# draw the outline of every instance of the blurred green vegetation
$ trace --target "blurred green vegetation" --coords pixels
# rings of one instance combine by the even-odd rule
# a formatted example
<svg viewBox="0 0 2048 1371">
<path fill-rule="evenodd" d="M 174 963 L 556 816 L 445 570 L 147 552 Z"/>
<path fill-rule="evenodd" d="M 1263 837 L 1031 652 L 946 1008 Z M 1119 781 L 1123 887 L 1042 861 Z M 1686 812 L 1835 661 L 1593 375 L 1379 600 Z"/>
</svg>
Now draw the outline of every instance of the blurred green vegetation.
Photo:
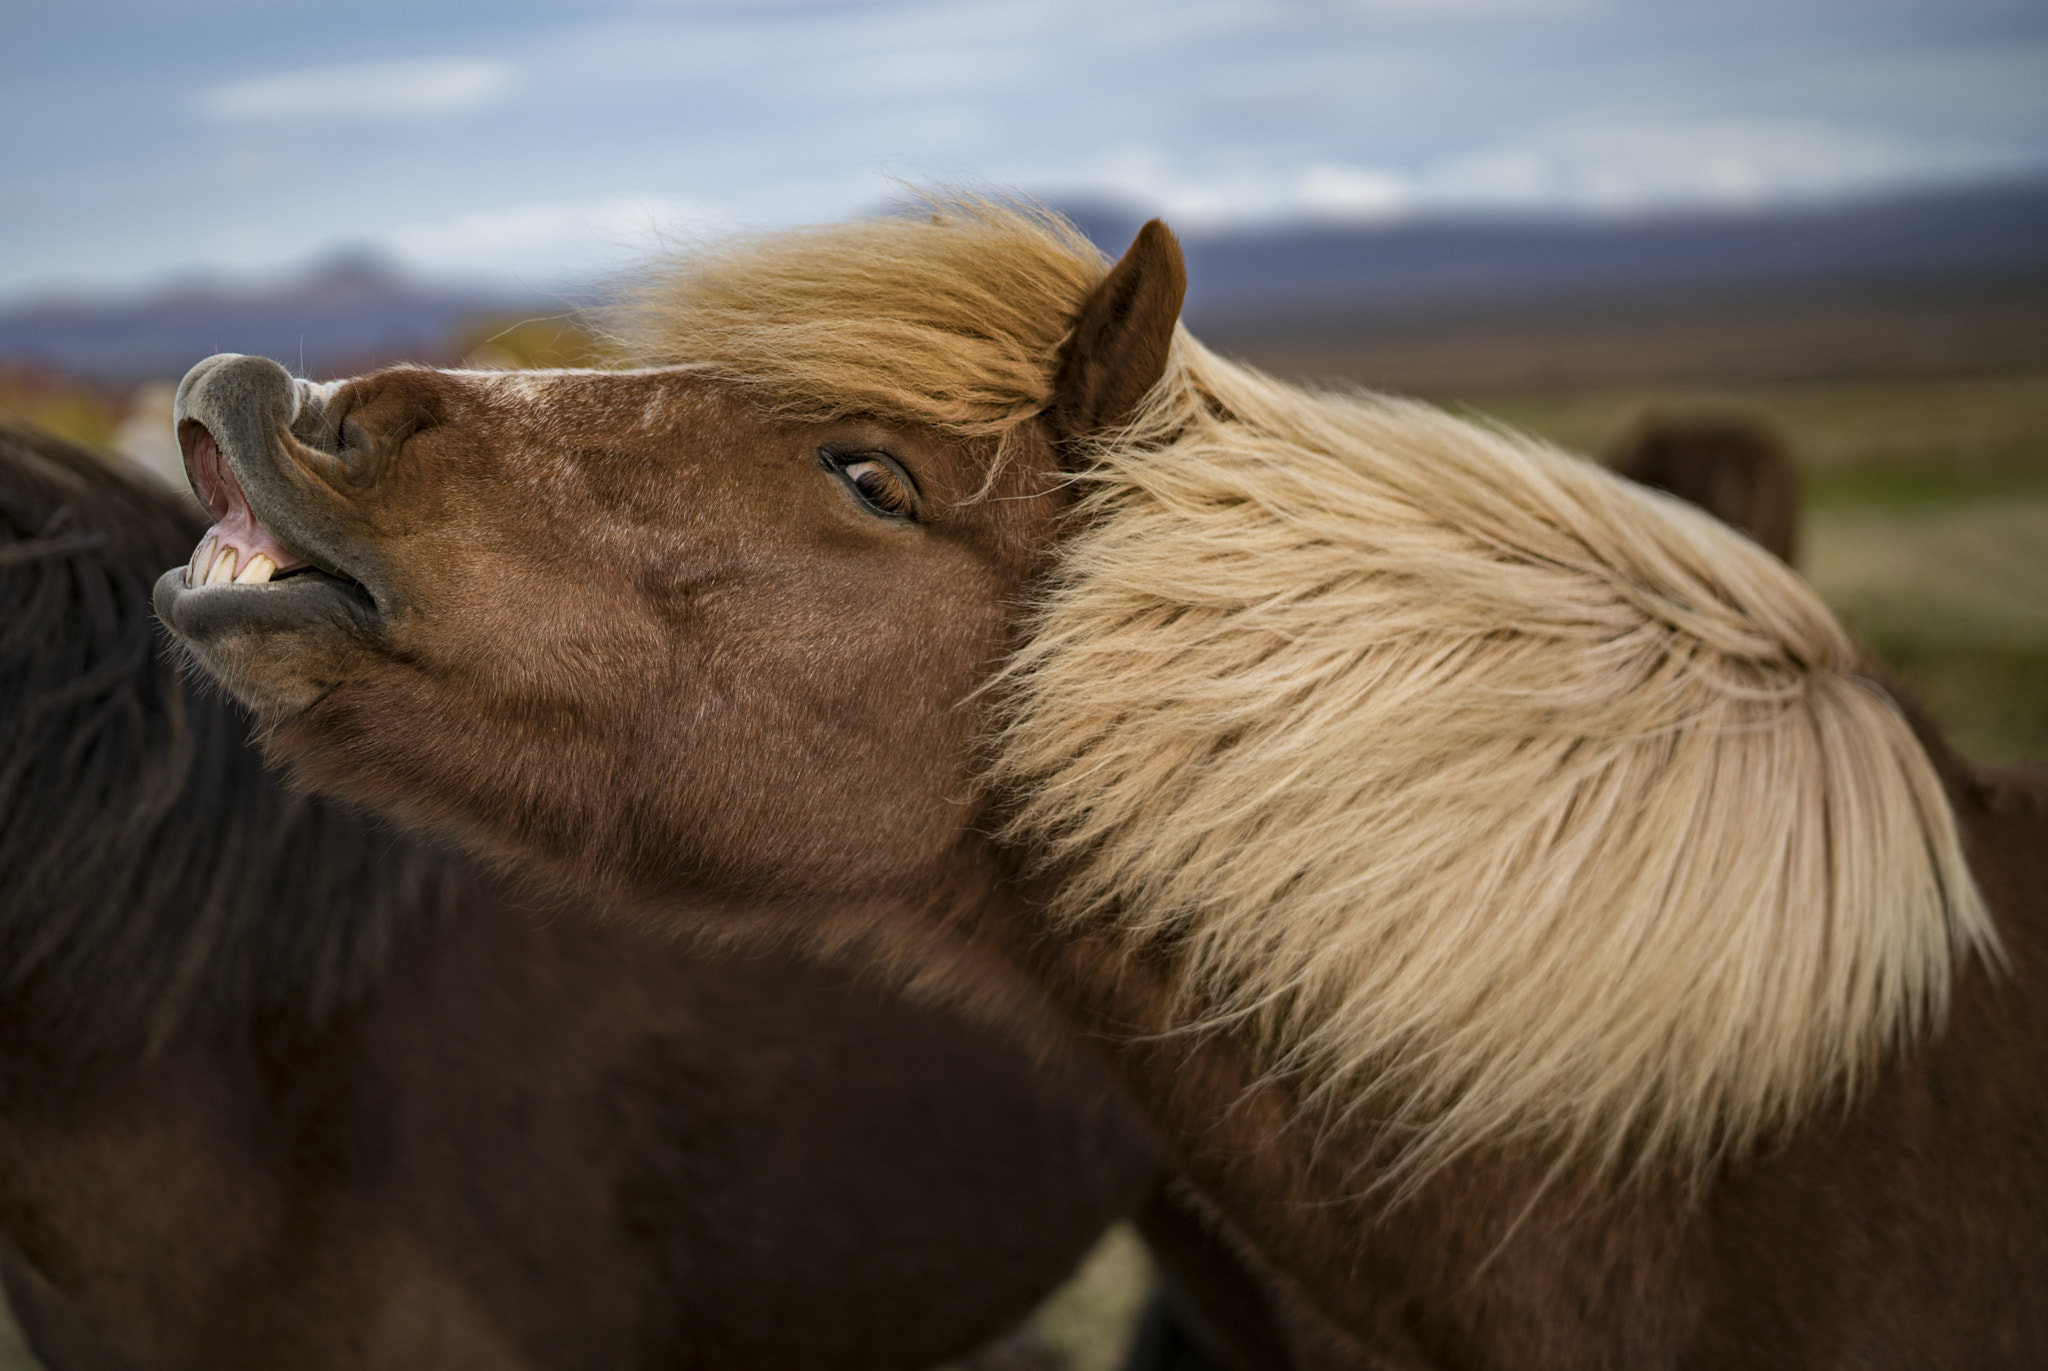
<svg viewBox="0 0 2048 1371">
<path fill-rule="evenodd" d="M 0 1371 L 42 1371 L 43 1365 L 29 1348 L 4 1297 L 0 1295 Z"/>
<path fill-rule="evenodd" d="M 1905 677 L 1963 753 L 1981 762 L 2048 761 L 2048 371 L 2009 374 L 1825 380 L 1737 386 L 1620 387 L 1551 395 L 1476 397 L 1453 406 L 1495 418 L 1596 456 L 1648 413 L 1734 412 L 1762 418 L 1784 435 L 1799 465 L 1805 506 L 1802 570 L 1863 640 Z"/>
<path fill-rule="evenodd" d="M 1127 1359 L 1140 1313 L 1157 1280 L 1150 1254 L 1134 1228 L 1126 1222 L 1110 1229 L 1064 1283 L 1015 1332 L 942 1371 L 1114 1371 Z"/>
<path fill-rule="evenodd" d="M 1110 1230 L 1069 1281 L 1036 1312 L 1030 1324 L 1039 1339 L 1069 1371 L 1114 1371 L 1127 1356 L 1139 1313 L 1156 1280 L 1150 1255 L 1134 1228 L 1125 1223 Z"/>
<path fill-rule="evenodd" d="M 47 369 L 31 367 L 0 367 L 0 412 L 28 420 L 68 438 L 105 450 L 113 446 L 125 409 L 119 390 L 95 386 Z"/>
<path fill-rule="evenodd" d="M 494 369 L 542 369 L 602 366 L 608 360 L 601 340 L 572 313 L 552 317 L 497 316 L 473 320 L 458 330 L 450 342 L 466 366 Z"/>
</svg>

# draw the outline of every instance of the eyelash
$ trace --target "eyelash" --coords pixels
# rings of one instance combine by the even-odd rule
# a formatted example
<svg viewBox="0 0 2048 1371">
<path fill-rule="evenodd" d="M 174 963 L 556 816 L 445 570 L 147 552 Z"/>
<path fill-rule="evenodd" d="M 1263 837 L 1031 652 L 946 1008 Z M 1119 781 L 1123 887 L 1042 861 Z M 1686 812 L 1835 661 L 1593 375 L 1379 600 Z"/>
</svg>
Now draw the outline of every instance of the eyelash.
<svg viewBox="0 0 2048 1371">
<path fill-rule="evenodd" d="M 840 453 L 825 451 L 820 453 L 821 461 L 835 471 L 861 501 L 881 517 L 911 521 L 915 516 L 915 491 L 908 478 L 891 463 L 872 453 Z"/>
</svg>

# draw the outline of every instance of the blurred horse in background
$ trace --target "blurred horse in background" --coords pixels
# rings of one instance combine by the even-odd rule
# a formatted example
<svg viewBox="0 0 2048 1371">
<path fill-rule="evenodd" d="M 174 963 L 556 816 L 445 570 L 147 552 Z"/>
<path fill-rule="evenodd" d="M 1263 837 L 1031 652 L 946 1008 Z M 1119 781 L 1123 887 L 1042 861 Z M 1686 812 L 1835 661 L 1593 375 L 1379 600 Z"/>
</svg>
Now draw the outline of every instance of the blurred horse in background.
<svg viewBox="0 0 2048 1371">
<path fill-rule="evenodd" d="M 1605 455 L 1605 462 L 1620 475 L 1689 501 L 1744 532 L 1787 564 L 1797 562 L 1801 502 L 1797 472 L 1785 440 L 1764 419 L 1736 412 L 1672 413 L 1652 411 L 1641 418 Z"/>
</svg>

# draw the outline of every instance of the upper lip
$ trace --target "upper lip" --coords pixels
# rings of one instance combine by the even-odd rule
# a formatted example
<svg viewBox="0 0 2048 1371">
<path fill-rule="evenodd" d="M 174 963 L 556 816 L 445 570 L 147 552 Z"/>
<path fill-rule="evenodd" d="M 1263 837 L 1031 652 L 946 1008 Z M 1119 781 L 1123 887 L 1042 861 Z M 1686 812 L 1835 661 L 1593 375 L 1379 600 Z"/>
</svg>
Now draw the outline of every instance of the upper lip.
<svg viewBox="0 0 2048 1371">
<path fill-rule="evenodd" d="M 310 564 L 289 550 L 255 512 L 233 468 L 211 432 L 197 420 L 187 419 L 178 428 L 188 481 L 215 521 L 196 547 L 186 577 L 188 586 L 215 584 L 231 579 L 240 584 L 260 583 Z"/>
<path fill-rule="evenodd" d="M 189 482 L 215 521 L 200 542 L 183 579 L 186 589 L 232 582 L 246 586 L 268 583 L 271 579 L 314 570 L 356 587 L 367 601 L 371 598 L 359 577 L 339 569 L 339 559 L 324 554 L 326 545 L 339 541 L 318 509 L 301 509 L 306 480 L 294 458 L 316 458 L 292 431 L 317 395 L 267 359 L 224 354 L 199 363 L 182 382 L 176 404 L 177 431 Z"/>
</svg>

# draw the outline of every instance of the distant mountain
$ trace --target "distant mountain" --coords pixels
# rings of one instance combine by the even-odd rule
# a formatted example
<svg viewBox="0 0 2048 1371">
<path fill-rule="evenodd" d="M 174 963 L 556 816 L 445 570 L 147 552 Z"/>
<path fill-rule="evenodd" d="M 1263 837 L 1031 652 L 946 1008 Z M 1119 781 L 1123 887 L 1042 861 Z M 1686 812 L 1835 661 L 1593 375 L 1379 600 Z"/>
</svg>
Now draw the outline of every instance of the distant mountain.
<svg viewBox="0 0 2048 1371">
<path fill-rule="evenodd" d="M 1999 370 L 2048 366 L 2048 183 L 2036 182 L 1799 207 L 1633 217 L 1439 217 L 1366 225 L 1301 224 L 1183 235 L 1189 271 L 1187 321 L 1209 343 L 1278 373 L 1441 396 L 1610 384 Z M 1121 252 L 1143 217 L 1122 206 L 1089 205 L 1076 220 L 1109 253 Z"/>
<path fill-rule="evenodd" d="M 552 313 L 562 306 L 533 292 L 496 291 L 416 280 L 372 256 L 352 255 L 333 259 L 297 281 L 266 287 L 211 285 L 186 286 L 136 300 L 97 302 L 47 302 L 0 313 L 0 361 L 43 363 L 77 374 L 115 382 L 179 376 L 193 363 L 219 350 L 267 355 L 311 376 L 395 360 L 446 360 L 453 332 L 466 320 L 513 311 Z"/>
<path fill-rule="evenodd" d="M 1817 206 L 1619 218 L 1432 218 L 1368 226 L 1297 226 L 1188 237 L 1189 315 L 1192 324 L 1269 320 L 1278 327 L 1343 323 L 1365 312 L 1496 312 L 1577 297 L 1664 296 L 1909 287 L 1950 288 L 2015 279 L 2048 280 L 2048 184 L 2039 183 Z"/>
<path fill-rule="evenodd" d="M 1418 332 L 1434 332 L 1444 347 L 1467 347 L 1444 330 L 1483 331 L 1498 323 L 1631 316 L 1668 330 L 1687 311 L 1861 309 L 1885 300 L 1916 312 L 1904 327 L 1993 340 L 1947 348 L 1942 365 L 1999 364 L 2028 350 L 2038 311 L 2013 302 L 2048 297 L 2048 181 L 1809 206 L 1632 217 L 1424 217 L 1372 225 L 1299 224 L 1184 234 L 1190 279 L 1187 313 L 1192 327 L 1215 341 L 1256 351 L 1260 340 L 1326 340 L 1406 347 Z M 369 257 L 336 259 L 298 282 L 267 288 L 189 287 L 126 303 L 48 303 L 0 313 L 0 361 L 37 362 L 110 382 L 176 375 L 212 351 L 267 354 L 306 374 L 331 375 L 394 360 L 449 361 L 457 329 L 483 316 L 559 314 L 561 298 L 419 281 Z M 1120 253 L 1145 215 L 1129 205 L 1095 201 L 1065 207 L 1106 252 Z M 1784 331 L 1776 315 L 1717 323 L 1735 332 Z M 1832 337 L 1893 325 L 1843 315 Z M 1958 300 L 1971 302 L 1963 323 L 1924 310 Z M 1367 374 L 1406 379 L 1375 361 Z M 1863 365 L 1829 342 L 1840 365 Z"/>
</svg>

